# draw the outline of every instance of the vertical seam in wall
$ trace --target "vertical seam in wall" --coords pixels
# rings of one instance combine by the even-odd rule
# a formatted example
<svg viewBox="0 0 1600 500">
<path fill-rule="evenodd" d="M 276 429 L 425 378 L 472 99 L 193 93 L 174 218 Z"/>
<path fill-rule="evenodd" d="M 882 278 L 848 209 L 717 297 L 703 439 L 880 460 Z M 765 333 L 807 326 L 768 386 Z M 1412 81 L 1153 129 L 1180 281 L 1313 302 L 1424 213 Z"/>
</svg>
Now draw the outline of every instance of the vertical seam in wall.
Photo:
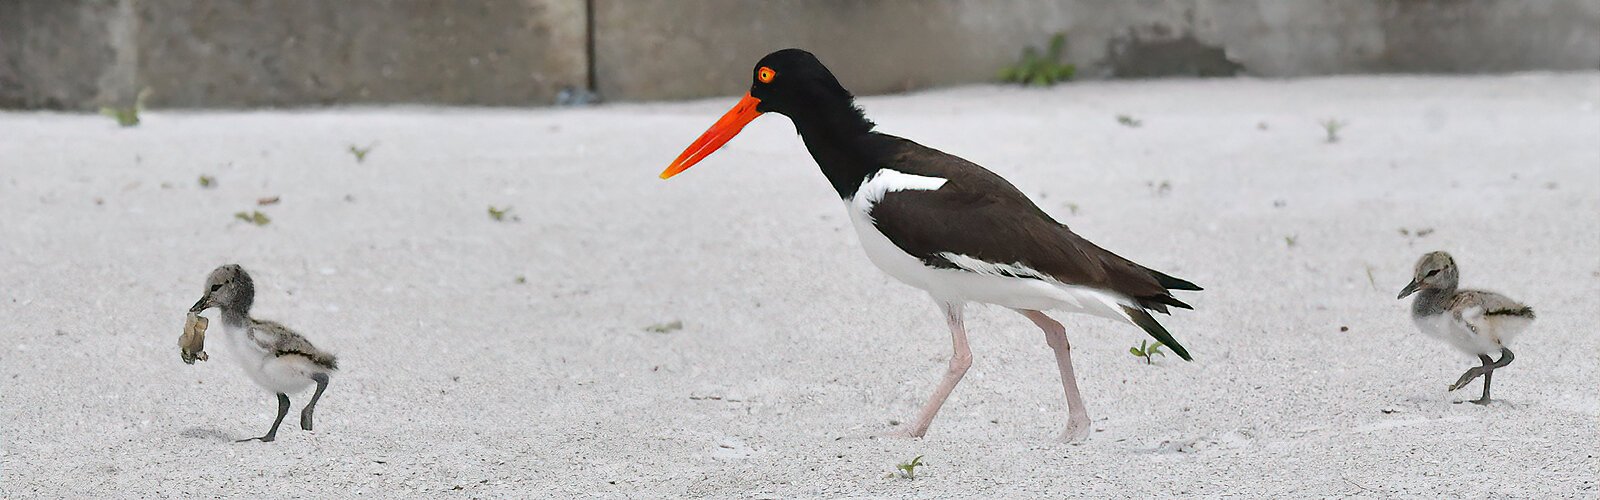
<svg viewBox="0 0 1600 500">
<path fill-rule="evenodd" d="M 134 0 L 119 0 L 114 6 L 115 12 L 109 15 L 106 20 L 107 41 L 112 51 L 112 61 L 98 76 L 96 82 L 96 95 L 92 97 L 93 102 L 103 105 L 124 105 L 124 101 L 131 103 L 137 92 L 138 85 L 137 18 Z"/>
<path fill-rule="evenodd" d="M 598 85 L 596 72 L 595 49 L 596 30 L 595 11 L 595 0 L 585 0 L 585 18 L 586 28 L 585 53 L 587 88 L 590 93 L 598 95 Z"/>
<path fill-rule="evenodd" d="M 126 41 L 132 54 L 128 57 L 132 66 L 127 70 L 131 86 L 129 91 L 133 93 L 134 105 L 139 104 L 139 96 L 145 85 L 141 73 L 141 49 L 139 45 L 139 36 L 144 28 L 138 13 L 139 11 L 138 4 L 141 0 L 129 0 L 126 13 L 131 29 Z"/>
</svg>

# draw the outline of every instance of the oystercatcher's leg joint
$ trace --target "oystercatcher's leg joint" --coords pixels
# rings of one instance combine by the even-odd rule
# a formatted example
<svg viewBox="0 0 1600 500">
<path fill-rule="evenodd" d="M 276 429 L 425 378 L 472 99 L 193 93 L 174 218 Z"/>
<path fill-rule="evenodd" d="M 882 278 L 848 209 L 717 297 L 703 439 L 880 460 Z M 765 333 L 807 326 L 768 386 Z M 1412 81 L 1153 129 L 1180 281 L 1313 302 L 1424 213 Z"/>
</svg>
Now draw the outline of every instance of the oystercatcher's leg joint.
<svg viewBox="0 0 1600 500">
<path fill-rule="evenodd" d="M 1017 310 L 1031 320 L 1044 331 L 1047 343 L 1055 353 L 1069 412 L 1069 417 L 1065 429 L 1060 437 L 1062 441 L 1072 442 L 1084 440 L 1090 432 L 1091 423 L 1077 385 L 1070 354 L 1071 348 L 1062 325 L 1040 311 L 1032 310 Z"/>
<path fill-rule="evenodd" d="M 952 335 L 953 353 L 946 373 L 927 403 L 923 407 L 916 420 L 903 434 L 909 437 L 922 437 L 927 431 L 942 405 L 970 367 L 973 358 L 969 348 L 963 321 L 964 304 L 939 303 L 945 315 Z"/>
</svg>

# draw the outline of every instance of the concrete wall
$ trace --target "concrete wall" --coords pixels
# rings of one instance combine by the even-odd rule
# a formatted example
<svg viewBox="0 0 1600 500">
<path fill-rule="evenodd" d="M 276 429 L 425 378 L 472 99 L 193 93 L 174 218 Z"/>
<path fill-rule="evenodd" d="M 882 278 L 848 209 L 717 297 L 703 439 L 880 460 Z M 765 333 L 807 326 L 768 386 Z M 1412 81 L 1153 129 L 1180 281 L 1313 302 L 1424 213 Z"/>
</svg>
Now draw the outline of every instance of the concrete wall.
<svg viewBox="0 0 1600 500">
<path fill-rule="evenodd" d="M 113 44 L 111 19 L 126 16 L 115 2 L 57 2 L 0 0 L 0 108 L 82 108 L 90 103 L 125 97 L 113 94 L 119 89 L 132 86 L 131 71 L 118 72 L 115 68 L 130 67 L 119 63 L 118 46 L 129 47 L 125 39 Z M 132 50 L 124 50 L 121 54 L 131 54 Z"/>
<path fill-rule="evenodd" d="M 398 0 L 0 0 L 0 107 L 91 108 L 107 102 L 129 102 L 142 87 L 152 88 L 152 107 L 242 107 L 372 103 L 423 103 L 493 105 L 543 105 L 563 87 L 587 87 L 587 36 L 584 0 L 475 0 L 471 2 Z"/>
<path fill-rule="evenodd" d="M 991 80 L 1028 45 L 1041 45 L 1057 31 L 1068 34 L 1068 57 L 1086 78 L 1245 74 L 1270 77 L 1377 72 L 1489 72 L 1600 69 L 1600 0 L 474 0 L 239 0 L 204 2 L 177 0 L 0 0 L 0 107 L 88 108 L 129 100 L 141 87 L 153 88 L 153 107 L 239 107 L 374 103 L 538 105 L 551 103 L 562 88 L 588 86 L 591 64 L 598 92 L 612 100 L 676 99 L 742 92 L 750 65 L 770 50 L 793 46 L 815 51 L 853 89 L 862 95 Z"/>
<path fill-rule="evenodd" d="M 1043 45 L 1054 32 L 1068 34 L 1068 56 L 1085 78 L 1249 75 L 1279 77 L 1368 72 L 1499 72 L 1523 70 L 1575 70 L 1600 68 L 1600 1 L 1592 0 L 1127 0 L 881 0 L 743 1 L 721 0 L 600 1 L 596 10 L 596 71 L 602 95 L 635 99 L 665 99 L 732 94 L 747 88 L 750 65 L 769 51 L 794 45 L 815 52 L 855 92 L 867 94 L 960 83 L 991 81 L 1029 45 Z"/>
</svg>

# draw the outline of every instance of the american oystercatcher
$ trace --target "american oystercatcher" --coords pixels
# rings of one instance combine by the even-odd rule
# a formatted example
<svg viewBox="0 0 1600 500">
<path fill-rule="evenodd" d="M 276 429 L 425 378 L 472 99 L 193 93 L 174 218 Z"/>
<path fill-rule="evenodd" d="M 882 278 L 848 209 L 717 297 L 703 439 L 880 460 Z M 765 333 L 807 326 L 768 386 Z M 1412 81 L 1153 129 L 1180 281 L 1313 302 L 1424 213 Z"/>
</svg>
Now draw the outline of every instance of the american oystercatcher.
<svg viewBox="0 0 1600 500">
<path fill-rule="evenodd" d="M 1417 261 L 1413 280 L 1399 293 L 1397 300 L 1416 293 L 1412 309 L 1413 321 L 1423 333 L 1446 342 L 1460 351 L 1479 357 L 1482 366 L 1469 368 L 1447 391 L 1454 391 L 1462 388 L 1481 375 L 1484 379 L 1482 397 L 1469 402 L 1486 406 L 1490 401 L 1490 386 L 1494 371 L 1511 363 L 1515 355 L 1505 346 L 1535 320 L 1535 314 L 1532 308 L 1497 293 L 1477 290 L 1458 290 L 1459 271 L 1452 257 L 1446 252 L 1438 251 L 1426 254 Z M 1500 360 L 1491 359 L 1490 354 L 1499 354 Z"/>
<path fill-rule="evenodd" d="M 961 158 L 894 136 L 876 132 L 851 95 L 813 54 L 799 49 L 784 49 L 763 57 L 753 70 L 751 88 L 745 96 L 659 175 L 664 179 L 679 174 L 716 151 L 759 115 L 772 111 L 789 117 L 818 165 L 846 205 L 863 248 L 874 265 L 901 281 L 928 292 L 942 309 L 953 337 L 954 353 L 944 377 L 915 421 L 900 433 L 917 438 L 924 435 L 940 407 L 972 363 L 962 318 L 966 302 L 994 304 L 1016 310 L 1041 328 L 1056 357 L 1069 410 L 1063 440 L 1081 440 L 1090 432 L 1090 422 L 1076 383 L 1064 327 L 1041 311 L 1053 310 L 1090 314 L 1137 325 L 1185 360 L 1191 356 L 1150 314 L 1174 307 L 1193 309 L 1172 296 L 1169 290 L 1202 290 L 1194 284 L 1142 266 L 1090 243 L 1048 215 L 1002 177 Z"/>
<path fill-rule="evenodd" d="M 252 381 L 261 387 L 276 394 L 279 406 L 277 416 L 269 431 L 264 436 L 238 440 L 270 442 L 275 440 L 276 433 L 290 406 L 289 393 L 299 392 L 315 384 L 315 392 L 302 410 L 301 425 L 304 430 L 312 430 L 314 409 L 329 382 L 329 377 L 337 368 L 336 356 L 315 347 L 304 337 L 279 323 L 252 318 L 249 314 L 255 294 L 253 280 L 240 266 L 231 264 L 218 267 L 208 275 L 204 296 L 191 307 L 190 312 L 197 313 L 213 307 L 220 308 L 224 335 L 232 354 Z"/>
</svg>

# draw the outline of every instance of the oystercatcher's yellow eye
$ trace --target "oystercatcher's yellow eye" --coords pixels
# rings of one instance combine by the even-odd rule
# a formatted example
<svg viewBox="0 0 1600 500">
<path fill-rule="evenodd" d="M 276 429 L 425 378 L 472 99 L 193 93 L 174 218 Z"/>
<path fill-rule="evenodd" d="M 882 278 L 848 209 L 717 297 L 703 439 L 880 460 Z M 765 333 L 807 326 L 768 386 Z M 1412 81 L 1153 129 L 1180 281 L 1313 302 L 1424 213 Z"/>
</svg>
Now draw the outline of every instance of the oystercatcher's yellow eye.
<svg viewBox="0 0 1600 500">
<path fill-rule="evenodd" d="M 758 70 L 757 79 L 762 83 L 771 83 L 776 75 L 775 71 L 768 67 L 762 67 Z"/>
</svg>

